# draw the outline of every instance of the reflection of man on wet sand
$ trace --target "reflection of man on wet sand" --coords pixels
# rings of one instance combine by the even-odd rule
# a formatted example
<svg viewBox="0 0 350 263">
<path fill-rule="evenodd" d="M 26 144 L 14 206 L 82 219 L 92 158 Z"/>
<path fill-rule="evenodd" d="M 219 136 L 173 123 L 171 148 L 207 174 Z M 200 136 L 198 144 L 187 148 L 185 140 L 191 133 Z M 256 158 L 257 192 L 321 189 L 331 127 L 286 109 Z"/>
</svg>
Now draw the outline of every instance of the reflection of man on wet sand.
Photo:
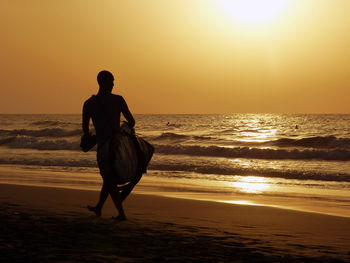
<svg viewBox="0 0 350 263">
<path fill-rule="evenodd" d="M 128 195 L 136 184 L 141 179 L 141 174 L 132 182 L 123 188 L 121 192 L 116 183 L 116 178 L 112 166 L 110 158 L 110 142 L 113 136 L 120 131 L 120 116 L 122 112 L 128 123 L 128 125 L 132 128 L 135 124 L 134 118 L 130 112 L 126 103 L 122 96 L 116 95 L 111 93 L 114 85 L 114 77 L 109 71 L 102 71 L 98 74 L 97 79 L 99 86 L 99 90 L 97 95 L 90 98 L 84 103 L 83 110 L 83 130 L 85 135 L 89 135 L 89 122 L 91 117 L 96 131 L 97 147 L 97 160 L 101 175 L 103 179 L 103 185 L 101 189 L 99 201 L 96 206 L 88 206 L 88 209 L 93 212 L 98 216 L 101 216 L 102 207 L 108 196 L 110 194 L 119 214 L 115 219 L 120 220 L 125 220 L 126 218 L 123 208 L 122 202 Z"/>
</svg>

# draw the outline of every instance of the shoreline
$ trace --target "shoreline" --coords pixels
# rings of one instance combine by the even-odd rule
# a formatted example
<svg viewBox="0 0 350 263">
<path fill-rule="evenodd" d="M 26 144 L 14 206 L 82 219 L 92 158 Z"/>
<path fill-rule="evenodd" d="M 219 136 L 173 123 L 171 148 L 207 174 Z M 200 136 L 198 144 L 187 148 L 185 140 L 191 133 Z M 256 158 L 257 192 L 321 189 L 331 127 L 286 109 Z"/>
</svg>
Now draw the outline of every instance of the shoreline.
<svg viewBox="0 0 350 263">
<path fill-rule="evenodd" d="M 300 197 L 297 196 L 303 191 L 307 191 L 307 188 L 291 189 L 288 191 L 299 191 L 289 196 L 282 192 L 282 196 L 278 191 L 264 194 L 237 192 L 232 185 L 208 180 L 199 184 L 195 180 L 187 179 L 181 179 L 158 176 L 152 176 L 152 171 L 148 174 L 145 174 L 138 185 L 134 189 L 133 193 L 152 195 L 182 199 L 207 201 L 231 204 L 271 207 L 282 209 L 343 217 L 350 218 L 350 212 L 345 203 L 320 202 L 319 198 L 313 198 L 312 195 Z M 8 184 L 30 186 L 37 186 L 67 189 L 86 190 L 90 190 L 99 191 L 102 183 L 102 179 L 98 173 L 70 171 L 55 171 L 48 169 L 36 169 L 29 166 L 24 166 L 0 165 L 0 184 Z M 327 198 L 327 193 L 316 193 L 317 197 Z M 256 188 L 260 187 L 258 181 Z"/>
<path fill-rule="evenodd" d="M 108 199 L 101 218 L 96 218 L 84 207 L 88 204 L 93 204 L 97 201 L 98 193 L 92 190 L 80 190 L 4 184 L 0 184 L 0 197 L 2 218 L 6 227 L 15 227 L 19 229 L 16 233 L 13 242 L 18 243 L 20 239 L 29 236 L 37 235 L 36 230 L 31 228 L 33 224 L 46 229 L 40 237 L 32 238 L 32 243 L 40 242 L 52 235 L 59 234 L 54 231 L 55 227 L 63 225 L 84 225 L 85 231 L 70 227 L 71 235 L 85 236 L 89 232 L 94 232 L 103 243 L 111 240 L 130 242 L 121 253 L 130 259 L 135 251 L 132 246 L 148 247 L 147 242 L 155 238 L 159 240 L 168 239 L 169 245 L 173 242 L 177 246 L 169 248 L 170 253 L 181 254 L 181 260 L 192 262 L 205 260 L 198 255 L 205 253 L 209 244 L 213 250 L 212 253 L 223 262 L 228 262 L 235 255 L 243 261 L 251 262 L 258 258 L 262 257 L 265 262 L 281 262 L 288 257 L 291 261 L 284 262 L 329 262 L 335 259 L 339 262 L 345 262 L 350 261 L 350 219 L 346 218 L 333 216 L 267 207 L 227 204 L 216 202 L 181 199 L 141 194 L 131 194 L 124 204 L 128 220 L 119 224 L 109 218 L 117 213 L 110 199 Z M 184 243 L 189 247 L 190 243 L 195 245 L 196 256 L 190 255 L 186 256 L 176 249 Z M 156 254 L 148 254 L 144 251 L 149 257 L 158 257 L 157 253 L 165 253 L 161 244 L 149 248 Z M 112 236 L 107 233 L 110 228 L 115 235 L 121 231 L 124 237 Z M 222 255 L 227 249 L 232 252 L 228 255 Z M 2 250 L 6 243 L 5 238 L 1 243 Z M 170 255 L 162 254 L 160 258 L 165 259 Z M 67 242 L 64 237 L 60 237 L 62 242 Z M 106 252 L 101 248 L 99 255 Z M 197 245 L 205 242 L 205 247 Z M 95 233 L 96 229 L 104 234 Z M 52 223 L 47 226 L 47 220 Z M 58 243 L 52 247 L 59 247 Z M 129 234 L 131 239 L 126 239 Z M 76 251 L 71 251 L 74 256 Z"/>
</svg>

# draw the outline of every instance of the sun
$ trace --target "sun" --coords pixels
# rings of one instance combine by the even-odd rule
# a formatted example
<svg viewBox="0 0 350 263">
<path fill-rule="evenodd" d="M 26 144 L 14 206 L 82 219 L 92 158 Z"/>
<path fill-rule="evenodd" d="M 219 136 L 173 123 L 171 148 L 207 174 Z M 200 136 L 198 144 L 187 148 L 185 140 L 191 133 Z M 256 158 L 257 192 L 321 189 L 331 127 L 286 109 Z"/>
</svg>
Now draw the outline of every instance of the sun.
<svg viewBox="0 0 350 263">
<path fill-rule="evenodd" d="M 258 24 L 266 22 L 271 20 L 282 14 L 288 4 L 288 0 L 219 0 L 220 5 L 224 8 L 227 13 L 239 22 L 243 23 L 254 24 Z"/>
</svg>

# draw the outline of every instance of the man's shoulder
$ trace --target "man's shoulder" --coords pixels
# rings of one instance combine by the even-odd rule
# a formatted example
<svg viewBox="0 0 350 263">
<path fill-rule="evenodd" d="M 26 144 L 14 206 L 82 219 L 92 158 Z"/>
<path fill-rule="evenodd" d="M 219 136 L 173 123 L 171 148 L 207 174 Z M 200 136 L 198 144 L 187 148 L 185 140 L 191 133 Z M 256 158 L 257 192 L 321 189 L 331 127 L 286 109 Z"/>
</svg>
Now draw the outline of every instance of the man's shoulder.
<svg viewBox="0 0 350 263">
<path fill-rule="evenodd" d="M 115 94 L 111 94 L 113 98 L 114 99 L 118 99 L 119 100 L 124 98 L 120 95 Z"/>
<path fill-rule="evenodd" d="M 91 106 L 96 104 L 96 99 L 97 99 L 96 95 L 92 95 L 91 97 L 87 99 L 84 103 L 85 106 Z M 112 99 L 115 103 L 119 103 L 124 100 L 122 96 L 121 95 L 113 94 L 109 94 L 109 96 L 108 97 Z"/>
<path fill-rule="evenodd" d="M 111 94 L 112 96 L 112 100 L 116 103 L 122 103 L 124 100 L 124 98 L 120 95 L 115 94 Z"/>
<path fill-rule="evenodd" d="M 95 101 L 95 95 L 93 95 L 89 97 L 84 103 L 85 107 L 86 106 L 93 104 Z"/>
</svg>

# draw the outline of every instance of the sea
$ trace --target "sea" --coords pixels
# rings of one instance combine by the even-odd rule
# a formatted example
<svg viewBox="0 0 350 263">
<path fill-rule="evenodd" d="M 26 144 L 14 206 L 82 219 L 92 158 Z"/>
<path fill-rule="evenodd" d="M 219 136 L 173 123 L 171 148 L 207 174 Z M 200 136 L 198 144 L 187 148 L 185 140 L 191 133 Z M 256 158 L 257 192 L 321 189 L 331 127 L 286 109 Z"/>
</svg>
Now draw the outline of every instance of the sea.
<svg viewBox="0 0 350 263">
<path fill-rule="evenodd" d="M 155 152 L 148 167 L 148 171 L 135 189 L 139 194 L 152 194 L 180 198 L 205 200 L 246 205 L 261 205 L 341 216 L 350 217 L 350 115 L 326 114 L 185 114 L 178 115 L 168 114 L 136 114 L 136 133 L 155 147 Z M 0 169 L 19 171 L 14 173 L 0 172 L 0 183 L 98 190 L 102 181 L 97 168 L 95 147 L 88 154 L 81 151 L 79 145 L 82 132 L 80 114 L 65 115 L 28 115 L 0 115 Z"/>
</svg>

